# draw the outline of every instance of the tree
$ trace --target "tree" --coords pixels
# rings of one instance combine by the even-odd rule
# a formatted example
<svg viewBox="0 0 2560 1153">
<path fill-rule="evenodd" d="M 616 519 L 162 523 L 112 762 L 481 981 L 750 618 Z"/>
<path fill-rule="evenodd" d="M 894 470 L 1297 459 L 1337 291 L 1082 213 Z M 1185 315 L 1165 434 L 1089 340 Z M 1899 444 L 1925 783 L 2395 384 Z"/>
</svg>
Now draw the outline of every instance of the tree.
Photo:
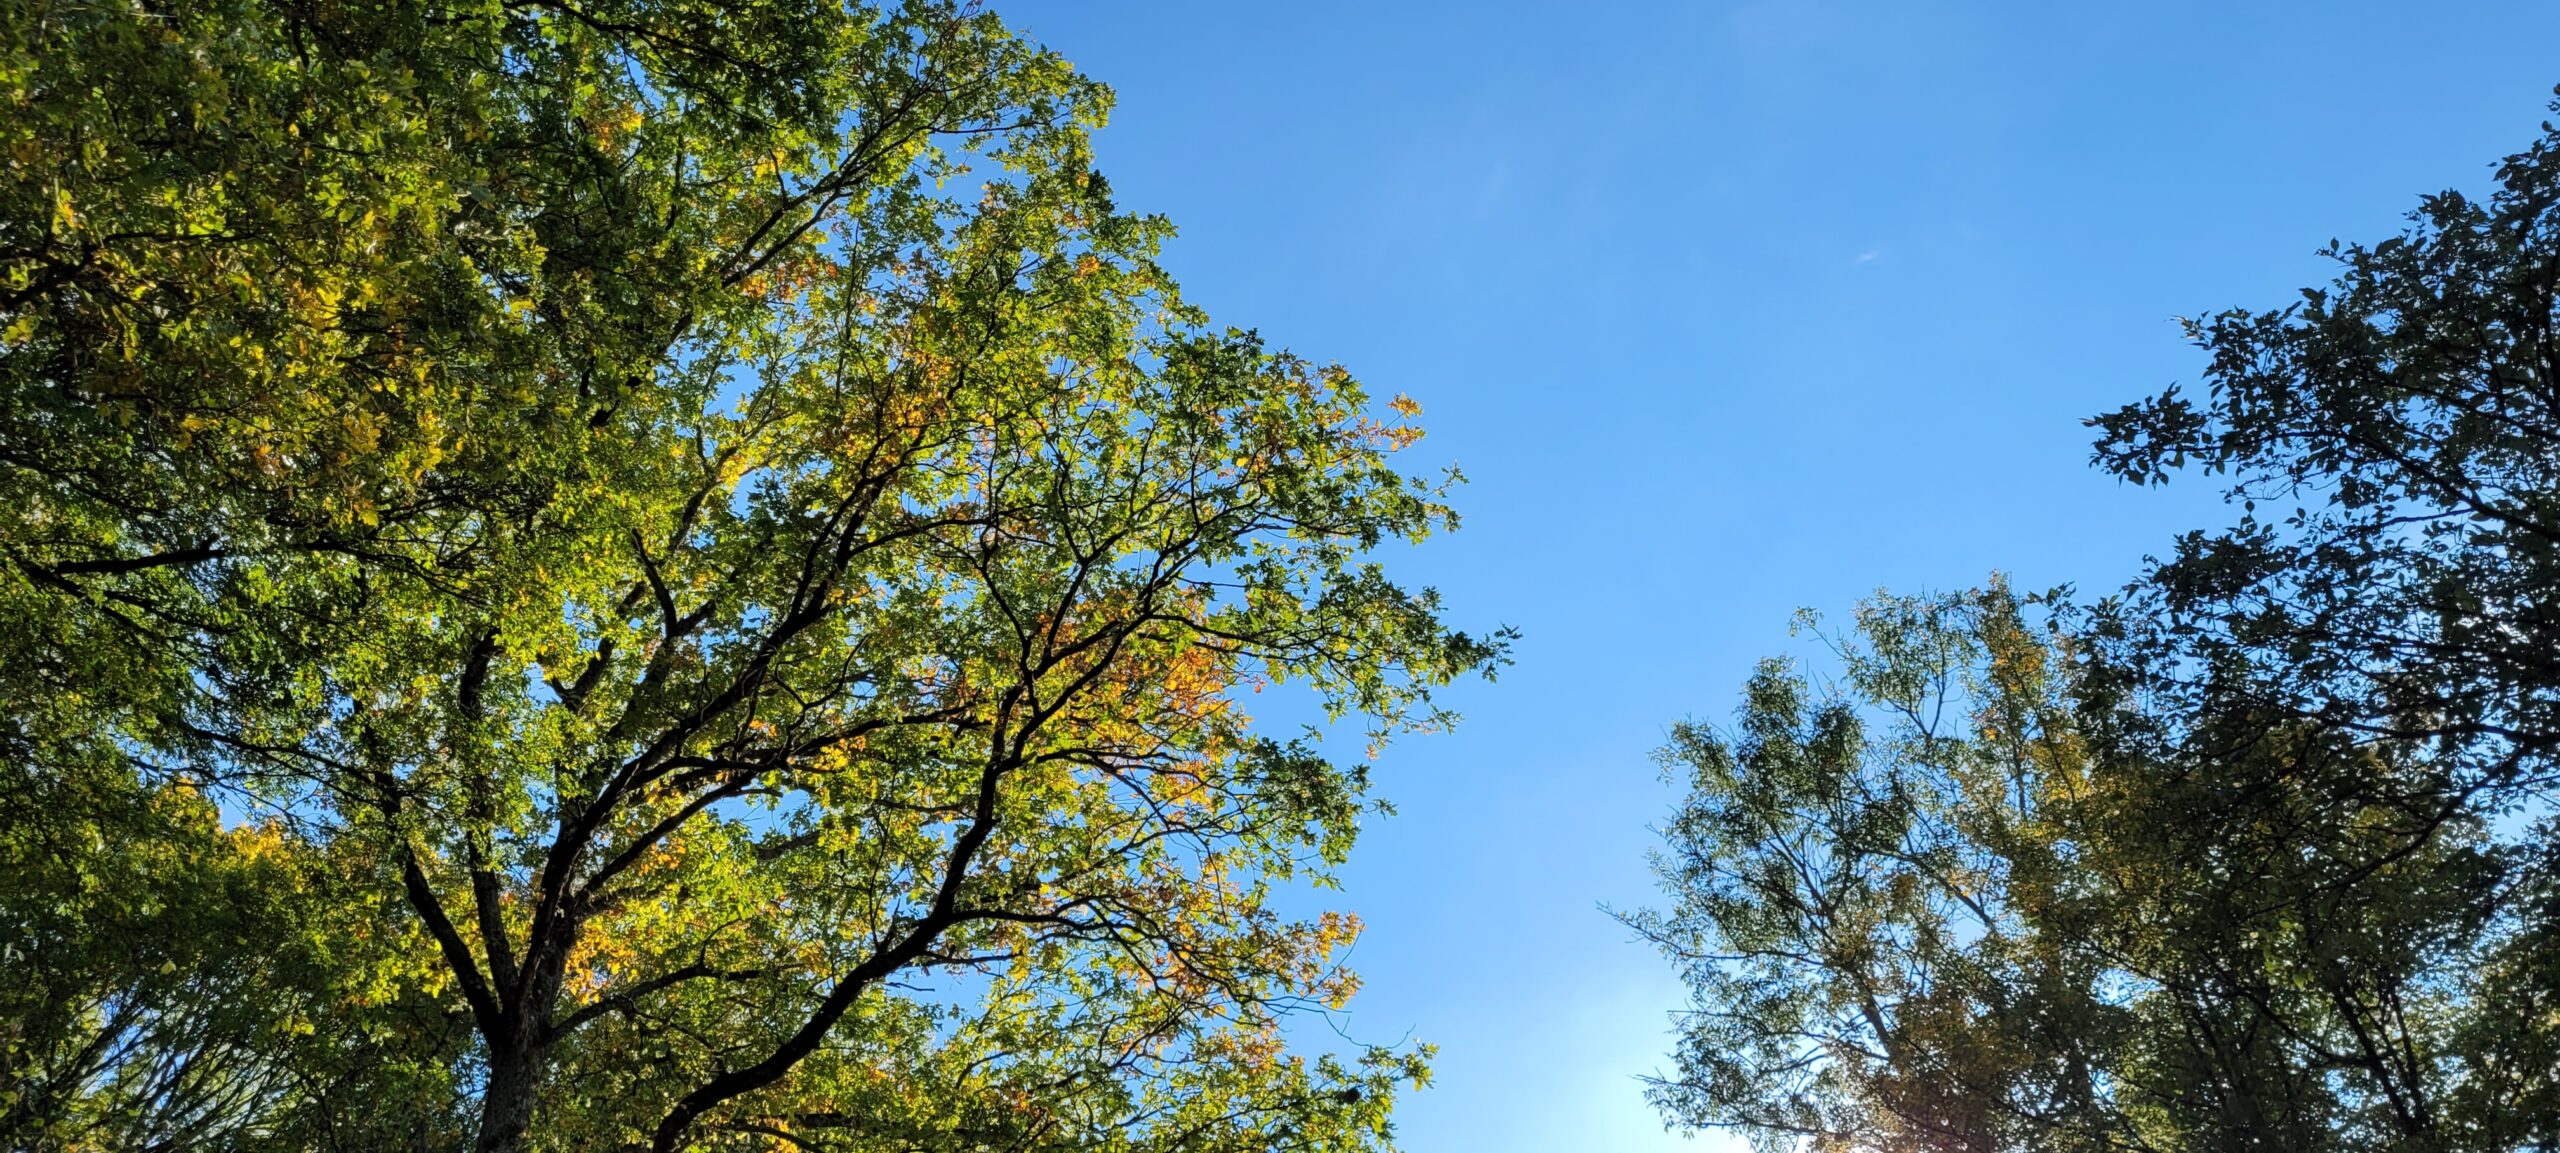
<svg viewBox="0 0 2560 1153">
<path fill-rule="evenodd" d="M 398 1091 L 377 1108 L 424 1142 L 450 1114 L 479 1149 L 574 1147 L 1364 1148 L 1384 1143 L 1393 1088 L 1422 1076 L 1419 1052 L 1372 1050 L 1348 1064 L 1287 1054 L 1277 1015 L 1353 987 L 1330 958 L 1355 923 L 1276 918 L 1267 887 L 1339 863 L 1365 805 L 1365 771 L 1250 728 L 1241 691 L 1297 681 L 1380 740 L 1447 720 L 1430 689 L 1500 661 L 1505 637 L 1457 634 L 1362 552 L 1455 524 L 1440 484 L 1396 470 L 1414 406 L 1376 415 L 1352 378 L 1207 325 L 1153 260 L 1165 223 L 1117 210 L 1085 147 L 1108 93 L 974 8 L 745 2 L 101 8 L 28 1 L 7 22 L 12 174 L 4 202 L 0 436 L 12 667 L 26 780 L 44 785 L 79 766 L 129 789 L 202 791 L 384 904 L 333 929 L 335 1014 L 361 1031 L 287 1056 Z M 317 1096 L 291 1088 L 227 1142 L 364 1145 L 314 1122 Z"/>
<path fill-rule="evenodd" d="M 2560 131 L 2545 123 L 2543 137 L 2496 167 L 2497 189 L 2483 202 L 2451 190 L 2424 198 L 2405 233 L 2372 245 L 2329 245 L 2342 270 L 2334 283 L 2279 311 L 2229 310 L 2188 326 L 2209 359 L 2202 399 L 2172 390 L 2098 418 L 2097 464 L 2128 480 L 2158 484 L 2185 469 L 2225 478 L 2244 515 L 2228 530 L 2186 534 L 2125 601 L 2093 622 L 2099 675 L 2160 699 L 2155 722 L 2124 734 L 2145 755 L 2195 765 L 2274 730 L 2308 726 L 2377 750 L 2409 750 L 2422 775 L 2381 790 L 2340 783 L 2332 803 L 2368 810 L 2382 835 L 2338 864 L 2346 882 L 2445 852 L 2450 870 L 2487 869 L 2486 879 L 2441 878 L 2507 946 L 2483 958 L 2459 993 L 2479 1006 L 2473 1024 L 2444 1045 L 2471 1069 L 2444 1110 L 2465 1120 L 2410 1118 L 2415 1129 L 2496 1148 L 2560 1135 L 2560 974 L 2545 943 L 2560 927 L 2554 787 L 2560 777 L 2560 463 Z M 2482 864 L 2460 850 L 2485 827 L 2496 833 Z"/>
<path fill-rule="evenodd" d="M 1675 959 L 1693 991 L 1674 1074 L 1655 1081 L 1651 1096 L 1671 1119 L 1694 1128 L 1739 1128 L 1769 1148 L 2000 1150 L 2514 1148 L 2535 1124 L 2477 1089 L 2512 1072 L 2476 1038 L 2516 1027 L 2473 978 L 2530 943 L 2493 912 L 2515 877 L 2511 858 L 2474 816 L 2413 840 L 2392 809 L 2366 799 L 2426 785 L 2436 771 L 2423 749 L 2373 744 L 2300 723 L 2256 724 L 2245 743 L 2219 732 L 2210 762 L 2131 756 L 2104 721 L 2122 712 L 2057 614 L 2038 630 L 2006 588 L 1870 601 L 1834 648 L 1844 682 L 1827 694 L 1783 663 L 1763 667 L 1732 734 L 1682 725 L 1663 757 L 1693 788 L 1669 826 L 1659 868 L 1673 905 L 1627 918 Z"/>
<path fill-rule="evenodd" d="M 1625 918 L 1678 962 L 1696 1000 L 1682 1020 L 1677 1074 L 1655 1080 L 1650 1095 L 1667 1117 L 1692 1128 L 1739 1128 L 1762 1147 L 1988 1149 L 2011 1147 L 2038 1118 L 2059 1132 L 2112 1126 L 2092 1110 L 2093 1074 L 2125 1024 L 2118 1009 L 2093 996 L 2102 959 L 2049 930 L 2072 915 L 2063 877 L 2072 867 L 2053 831 L 2085 794 L 2088 766 L 2045 639 L 2031 632 L 2005 588 L 1976 594 L 1875 600 L 1859 609 L 1856 636 L 1833 639 L 1846 679 L 1838 692 L 1821 692 L 1792 664 L 1767 661 L 1750 682 L 1740 720 L 1730 732 L 1684 723 L 1661 755 L 1667 773 L 1685 774 L 1693 789 L 1668 826 L 1657 867 L 1673 905 Z"/>
<path fill-rule="evenodd" d="M 2560 1141 L 2560 969 L 2554 969 L 2555 831 L 2554 532 L 2560 531 L 2560 346 L 2553 338 L 2560 249 L 2560 131 L 2504 162 L 2486 204 L 2449 192 L 2425 199 L 2408 233 L 2372 246 L 2331 246 L 2342 275 L 2283 311 L 2230 311 L 2188 327 L 2209 358 L 2202 404 L 2174 390 L 2099 418 L 2098 464 L 2129 480 L 2158 483 L 2184 467 L 2230 477 L 2238 524 L 2188 535 L 2122 597 L 2084 607 L 2046 598 L 2051 634 L 2037 640 L 2006 591 L 1873 602 L 1840 652 L 1846 688 L 1825 698 L 1783 666 L 1755 679 L 1736 735 L 1683 727 L 1667 757 L 1693 778 L 1662 865 L 1672 907 L 1634 920 L 1680 962 L 1696 996 L 1676 1072 L 1654 1096 L 1673 1120 L 1842 1146 L 2515 1150 Z"/>
</svg>

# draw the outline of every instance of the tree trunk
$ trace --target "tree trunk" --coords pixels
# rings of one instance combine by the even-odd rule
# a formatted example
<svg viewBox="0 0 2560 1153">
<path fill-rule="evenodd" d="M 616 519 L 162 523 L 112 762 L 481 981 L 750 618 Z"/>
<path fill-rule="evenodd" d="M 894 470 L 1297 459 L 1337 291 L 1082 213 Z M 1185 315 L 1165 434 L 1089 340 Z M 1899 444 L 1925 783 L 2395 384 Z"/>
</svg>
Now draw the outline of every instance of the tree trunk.
<svg viewBox="0 0 2560 1153">
<path fill-rule="evenodd" d="M 523 980 L 519 999 L 501 1013 L 498 1035 L 485 1038 L 490 1052 L 488 1080 L 484 1091 L 476 1153 L 519 1153 L 527 1147 L 531 1121 L 548 1064 L 550 1050 L 560 1037 L 554 1032 L 554 1006 L 564 981 L 567 962 L 580 926 L 580 918 L 573 915 L 555 918 L 540 940 L 529 940 L 519 969 L 499 977 L 501 987 L 511 979 Z"/>
<path fill-rule="evenodd" d="M 529 1044 L 508 1046 L 509 1052 L 492 1051 L 475 1150 L 479 1153 L 517 1153 L 525 1148 L 539 1082 L 547 1055 Z"/>
</svg>

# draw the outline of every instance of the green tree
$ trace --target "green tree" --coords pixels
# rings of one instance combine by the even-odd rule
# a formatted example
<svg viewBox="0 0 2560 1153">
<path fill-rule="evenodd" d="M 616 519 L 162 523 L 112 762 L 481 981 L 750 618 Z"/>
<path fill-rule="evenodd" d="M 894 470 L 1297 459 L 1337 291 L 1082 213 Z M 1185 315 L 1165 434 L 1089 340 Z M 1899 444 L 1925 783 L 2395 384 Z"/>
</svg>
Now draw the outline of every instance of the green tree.
<svg viewBox="0 0 2560 1153">
<path fill-rule="evenodd" d="M 2303 899 L 2343 900 L 2368 878 L 2440 858 L 2441 871 L 2412 881 L 2504 942 L 2453 991 L 2476 1009 L 2467 1026 L 2435 1047 L 2407 1043 L 2396 1062 L 2379 1053 L 2344 1055 L 2370 1066 L 2458 1059 L 2468 1072 L 2439 1101 L 2409 1088 L 2400 1126 L 2436 1142 L 2496 1148 L 2560 1139 L 2560 967 L 2547 943 L 2560 928 L 2560 831 L 2553 802 L 2560 772 L 2560 396 L 2560 132 L 2546 122 L 2542 138 L 2496 166 L 2497 188 L 2483 201 L 2450 190 L 2424 198 L 2404 233 L 2371 245 L 2330 245 L 2340 276 L 2285 309 L 2226 311 L 2188 325 L 2209 359 L 2201 398 L 2172 390 L 2098 418 L 2097 463 L 2129 481 L 2160 483 L 2187 469 L 2222 478 L 2243 515 L 2231 528 L 2185 535 L 2126 600 L 2092 622 L 2097 676 L 2156 701 L 2148 720 L 2117 733 L 2129 753 L 2184 767 L 2216 764 L 2221 747 L 2253 747 L 2305 727 L 2405 761 L 2414 773 L 2387 781 L 2329 780 L 2323 804 L 2372 814 L 2359 848 L 2320 847 L 2338 873 Z M 2245 794 L 2255 779 L 2243 774 L 2226 787 Z M 2470 850 L 2485 825 L 2494 843 Z"/>
<path fill-rule="evenodd" d="M 456 1129 L 477 1147 L 1366 1148 L 1384 1144 L 1393 1089 L 1423 1076 L 1415 1050 L 1306 1061 L 1280 1045 L 1279 1014 L 1353 988 L 1332 957 L 1353 921 L 1285 922 L 1265 906 L 1269 885 L 1338 864 L 1366 804 L 1363 768 L 1251 730 L 1245 691 L 1295 681 L 1379 740 L 1445 720 L 1431 688 L 1500 661 L 1504 641 L 1448 631 L 1430 592 L 1399 588 L 1363 552 L 1454 524 L 1439 483 L 1394 468 L 1414 407 L 1378 413 L 1352 378 L 1209 325 L 1154 263 L 1165 223 L 1116 209 L 1085 145 L 1109 94 L 980 10 L 922 1 L 883 9 L 785 1 L 104 7 L 20 0 L 0 33 L 10 171 L 0 202 L 0 490 L 14 764 L 29 791 L 80 775 L 168 810 L 135 835 L 84 846 L 111 859 L 147 843 L 231 842 L 196 796 L 218 797 L 339 898 L 278 908 L 257 931 L 316 944 L 312 972 L 255 1001 L 209 991 L 233 1015 L 322 989 L 330 1027 L 266 1049 L 286 1066 L 218 1138 L 233 1145 L 372 1147 Z M 159 900 L 176 880 L 125 868 L 127 890 Z M 101 931 L 146 943 L 173 929 L 141 921 Z"/>
<path fill-rule="evenodd" d="M 1762 1147 L 1988 1149 L 2013 1147 L 2030 1126 L 2083 1134 L 2098 1146 L 2116 1125 L 2092 1099 L 2124 1013 L 2096 995 L 2104 959 L 2054 928 L 2080 915 L 2079 856 L 2062 833 L 2085 798 L 2089 767 L 2047 638 L 2031 632 L 2011 594 L 1998 586 L 1978 594 L 1871 600 L 1858 611 L 1854 635 L 1831 638 L 1844 679 L 1826 691 L 1790 662 L 1763 663 L 1733 729 L 1681 724 L 1660 758 L 1692 791 L 1663 831 L 1667 849 L 1655 861 L 1673 904 L 1625 918 L 1678 962 L 1696 1000 L 1682 1020 L 1677 1072 L 1654 1081 L 1650 1096 L 1672 1121 L 1694 1128 L 1739 1128 Z"/>
<path fill-rule="evenodd" d="M 1627 919 L 1676 959 L 1693 991 L 1674 1072 L 1653 1084 L 1655 1104 L 1687 1127 L 1743 1129 L 1766 1146 L 1868 1149 L 2512 1149 L 2536 1129 L 2480 1082 L 2514 1075 L 2477 1037 L 2519 1027 L 2476 981 L 2529 942 L 2495 912 L 2518 878 L 2512 854 L 2475 815 L 2414 836 L 2385 799 L 2428 786 L 2438 771 L 2424 747 L 2370 742 L 2293 720 L 2197 731 L 2186 761 L 2131 754 L 2109 730 L 2126 712 L 2056 615 L 2042 628 L 1997 584 L 1979 593 L 1871 600 L 1832 650 L 1843 677 L 1826 692 L 1789 664 L 1764 666 L 1732 731 L 1681 726 L 1664 758 L 1693 788 L 1668 827 L 1659 869 L 1674 903 Z"/>
<path fill-rule="evenodd" d="M 2276 312 L 2230 311 L 2189 326 L 2208 359 L 2204 400 L 2174 390 L 2099 418 L 2098 464 L 2127 479 L 2156 483 L 2187 467 L 2228 478 L 2236 525 L 2188 535 L 2122 597 L 2084 608 L 2048 600 L 2050 634 L 2036 637 L 2006 591 L 1874 601 L 1838 649 L 1844 685 L 1825 695 L 1785 665 L 1762 670 L 1733 733 L 1683 727 L 1666 757 L 1692 779 L 1661 865 L 1672 906 L 1633 920 L 1678 960 L 1696 996 L 1675 1072 L 1654 1089 L 1673 1120 L 1837 1147 L 2511 1150 L 2560 1142 L 2560 981 L 2553 793 L 2560 699 L 2552 658 L 2560 555 L 2560 131 L 2500 164 L 2492 197 L 2428 196 L 2405 234 L 2370 246 L 2332 244 L 2339 280 Z"/>
</svg>

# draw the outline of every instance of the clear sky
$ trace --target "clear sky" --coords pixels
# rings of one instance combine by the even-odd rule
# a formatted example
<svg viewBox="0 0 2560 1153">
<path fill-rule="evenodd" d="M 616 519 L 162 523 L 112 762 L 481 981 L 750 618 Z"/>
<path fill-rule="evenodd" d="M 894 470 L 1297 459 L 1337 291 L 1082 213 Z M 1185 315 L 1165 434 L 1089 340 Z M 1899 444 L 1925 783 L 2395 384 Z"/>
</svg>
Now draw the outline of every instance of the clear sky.
<svg viewBox="0 0 2560 1153">
<path fill-rule="evenodd" d="M 1465 468 L 1464 530 L 1396 561 L 1403 576 L 1441 587 L 1462 627 L 1507 622 L 1525 630 L 1515 669 L 1456 695 L 1467 724 L 1391 748 L 1376 777 L 1400 814 L 1369 826 L 1337 900 L 1368 921 L 1353 959 L 1369 985 L 1338 1025 L 1358 1040 L 1426 1039 L 1441 1046 L 1437 1083 L 1400 1107 L 1402 1145 L 1418 1153 L 1720 1149 L 1662 1133 L 1633 1078 L 1661 1065 L 1677 983 L 1596 906 L 1646 901 L 1648 826 L 1672 801 L 1647 756 L 1675 719 L 1727 717 L 1753 660 L 1788 650 L 1791 609 L 1842 609 L 1871 590 L 1966 587 L 2001 569 L 2023 586 L 2114 587 L 2175 531 L 2219 516 L 2207 490 L 2128 491 L 2090 472 L 2081 418 L 2197 374 L 2170 318 L 2235 305 L 2274 307 L 2327 274 L 2314 250 L 2329 238 L 2380 239 L 2424 190 L 2486 187 L 2490 163 L 2533 138 L 2560 69 L 2560 5 L 2543 4 L 1288 3 L 995 0 L 997 8 L 1120 92 L 1119 112 L 1098 147 L 1124 206 L 1169 214 L 1183 229 L 1169 266 L 1213 316 L 1423 402 L 1429 432 L 1413 459 Z"/>
</svg>

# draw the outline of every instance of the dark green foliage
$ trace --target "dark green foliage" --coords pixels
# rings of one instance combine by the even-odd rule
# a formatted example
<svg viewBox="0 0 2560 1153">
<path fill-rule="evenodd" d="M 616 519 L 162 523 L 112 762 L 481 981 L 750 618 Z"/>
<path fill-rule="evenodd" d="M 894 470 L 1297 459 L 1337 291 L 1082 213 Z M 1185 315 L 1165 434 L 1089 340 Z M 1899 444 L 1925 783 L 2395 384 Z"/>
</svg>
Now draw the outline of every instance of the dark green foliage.
<svg viewBox="0 0 2560 1153">
<path fill-rule="evenodd" d="M 2230 311 L 2189 326 L 2209 358 L 2203 397 L 2172 391 L 2097 419 L 2097 463 L 2125 479 L 2155 484 L 2190 469 L 2226 479 L 2239 523 L 2187 536 L 2122 597 L 2084 608 L 2049 599 L 2051 634 L 2035 640 L 2006 592 L 1874 602 L 1843 646 L 1844 687 L 1826 696 L 1785 665 L 1763 670 L 1732 733 L 1684 727 L 1666 756 L 1695 790 L 1667 830 L 1670 909 L 1632 919 L 1679 960 L 1696 994 L 1677 1070 L 1654 1093 L 1671 1120 L 1829 1148 L 2041 1149 L 2516 1150 L 2560 1142 L 2560 964 L 2553 784 L 2560 779 L 2560 135 L 2560 131 L 2500 165 L 2492 197 L 2428 196 L 2402 237 L 2333 248 L 2339 280 L 2276 312 Z"/>
<path fill-rule="evenodd" d="M 2190 326 L 2210 358 L 2202 399 L 2172 391 L 2099 418 L 2098 463 L 2126 479 L 2160 482 L 2182 467 L 2225 478 L 2243 519 L 2227 530 L 2189 534 L 2129 597 L 2095 615 L 2092 678 L 2110 693 L 2142 691 L 2141 720 L 2116 729 L 2121 755 L 2153 757 L 2202 782 L 2188 828 L 2223 833 L 2246 850 L 2250 830 L 2275 829 L 2243 861 L 2283 861 L 2282 887 L 2256 900 L 2301 906 L 2319 980 L 2355 984 L 2361 1034 L 2324 1059 L 2370 1079 L 2383 1106 L 2366 1143 L 2492 1149 L 2560 1140 L 2560 985 L 2552 984 L 2554 784 L 2560 784 L 2560 131 L 2497 166 L 2497 188 L 2484 202 L 2450 191 L 2424 198 L 2408 233 L 2371 245 L 2331 246 L 2343 270 L 2335 283 L 2278 312 L 2229 311 Z M 2395 765 L 2395 772 L 2272 770 L 2254 753 L 2305 731 Z M 2457 1020 L 2434 1028 L 2402 1024 L 2399 1002 L 2439 999 L 2461 1006 Z M 2463 941 L 2480 943 L 2440 980 L 2412 982 L 2409 973 Z M 2292 1029 L 2298 1012 L 2271 1001 L 2261 1025 Z M 2215 978 L 2236 993 L 2245 978 Z"/>
</svg>

